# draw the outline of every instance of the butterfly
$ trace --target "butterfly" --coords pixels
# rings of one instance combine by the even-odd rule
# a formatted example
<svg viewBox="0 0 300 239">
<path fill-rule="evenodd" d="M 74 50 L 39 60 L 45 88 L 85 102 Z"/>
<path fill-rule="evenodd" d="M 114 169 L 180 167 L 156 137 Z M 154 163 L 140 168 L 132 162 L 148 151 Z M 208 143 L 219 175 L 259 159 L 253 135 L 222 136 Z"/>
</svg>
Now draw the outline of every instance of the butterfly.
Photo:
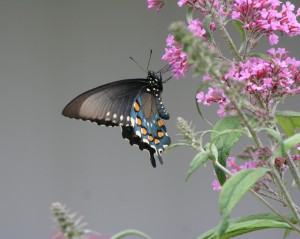
<svg viewBox="0 0 300 239">
<path fill-rule="evenodd" d="M 163 120 L 169 120 L 169 114 L 162 102 L 161 98 L 161 94 L 163 90 L 163 86 L 162 73 L 169 71 L 165 67 L 157 72 L 149 71 L 146 79 L 128 79 L 117 81 L 103 85 L 85 92 L 75 98 L 63 109 L 62 114 L 67 117 L 97 123 L 98 125 L 113 126 L 120 126 L 122 131 L 122 135 L 124 139 L 128 139 L 131 145 L 137 145 L 140 150 L 145 150 L 149 151 L 150 157 L 150 161 L 153 167 L 156 167 L 156 157 L 162 165 L 161 153 L 170 145 L 171 141 Z"/>
</svg>

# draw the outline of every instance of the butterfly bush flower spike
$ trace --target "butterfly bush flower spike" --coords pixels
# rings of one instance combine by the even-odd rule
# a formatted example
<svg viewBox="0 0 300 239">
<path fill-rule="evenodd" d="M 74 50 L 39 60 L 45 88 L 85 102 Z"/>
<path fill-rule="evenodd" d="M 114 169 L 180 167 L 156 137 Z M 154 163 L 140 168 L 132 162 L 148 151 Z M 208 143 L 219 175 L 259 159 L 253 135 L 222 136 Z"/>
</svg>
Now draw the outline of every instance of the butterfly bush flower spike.
<svg viewBox="0 0 300 239">
<path fill-rule="evenodd" d="M 167 61 L 171 67 L 173 71 L 173 74 L 177 79 L 185 76 L 185 74 L 188 70 L 187 55 L 186 53 L 182 51 L 182 43 L 174 41 L 174 36 L 171 34 L 169 34 L 166 40 L 166 44 L 167 46 L 165 49 L 165 53 L 162 57 L 162 60 Z"/>
<path fill-rule="evenodd" d="M 54 239 L 65 239 L 76 238 L 97 239 L 108 239 L 108 237 L 103 237 L 94 233 L 93 234 L 91 230 L 87 229 L 84 228 L 88 224 L 83 222 L 82 221 L 82 217 L 76 217 L 76 213 L 71 213 L 68 209 L 67 211 L 66 207 L 57 202 L 51 205 L 51 210 L 53 215 L 53 219 L 55 220 L 57 224 L 60 229 L 60 233 L 56 234 L 53 238 Z"/>
<path fill-rule="evenodd" d="M 235 0 L 232 7 L 231 17 L 234 19 L 237 19 L 244 23 L 243 28 L 250 31 L 255 37 L 258 37 L 262 34 L 268 36 L 271 45 L 274 45 L 278 43 L 278 37 L 275 33 L 283 34 L 287 34 L 289 36 L 294 36 L 300 34 L 300 25 L 297 20 L 297 18 L 299 15 L 299 9 L 296 14 L 294 12 L 295 6 L 289 2 L 287 2 L 284 4 L 277 0 Z"/>
<path fill-rule="evenodd" d="M 250 57 L 245 63 L 241 62 L 238 64 L 234 64 L 223 77 L 223 85 L 229 80 L 243 88 L 241 92 L 253 106 L 257 106 L 257 99 L 266 104 L 269 109 L 277 105 L 277 102 L 287 95 L 294 95 L 300 93 L 300 62 L 294 58 L 290 57 L 289 52 L 282 48 L 274 49 L 269 49 L 266 54 L 272 59 L 271 60 L 267 60 L 255 57 Z M 218 103 L 219 106 L 218 115 L 222 117 L 226 115 L 229 111 L 231 115 L 235 115 L 230 101 L 224 92 L 223 88 L 214 87 L 208 87 L 207 93 L 203 92 L 199 92 L 196 96 L 198 102 L 206 106 L 210 106 L 213 103 Z"/>
</svg>

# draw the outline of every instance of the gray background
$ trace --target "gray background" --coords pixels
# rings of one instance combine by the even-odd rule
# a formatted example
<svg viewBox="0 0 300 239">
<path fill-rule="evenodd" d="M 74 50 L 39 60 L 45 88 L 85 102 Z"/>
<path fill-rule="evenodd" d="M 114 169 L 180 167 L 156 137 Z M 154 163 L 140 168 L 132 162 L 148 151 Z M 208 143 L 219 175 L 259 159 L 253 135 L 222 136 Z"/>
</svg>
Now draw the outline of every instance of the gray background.
<svg viewBox="0 0 300 239">
<path fill-rule="evenodd" d="M 126 78 L 144 77 L 145 75 L 128 57 L 133 56 L 142 66 L 146 66 L 150 48 L 154 51 L 151 63 L 151 69 L 158 70 L 165 64 L 160 60 L 163 53 L 169 24 L 176 20 L 184 20 L 185 11 L 177 8 L 176 1 L 169 1 L 160 14 L 147 10 L 145 1 L 55 0 L 0 0 L 0 107 L 1 111 L 0 132 L 0 150 L 1 154 L 0 179 L 0 239 L 50 238 L 56 230 L 51 219 L 50 204 L 55 201 L 60 201 L 78 213 L 85 215 L 85 220 L 89 222 L 89 227 L 106 235 L 111 235 L 123 229 L 132 228 L 140 230 L 157 239 L 184 239 L 193 238 L 218 224 L 220 218 L 217 205 L 218 193 L 211 190 L 211 182 L 214 178 L 211 165 L 200 169 L 187 184 L 184 180 L 189 163 L 196 152 L 184 148 L 175 150 L 164 156 L 165 165 L 153 169 L 150 164 L 147 153 L 137 150 L 121 138 L 120 128 L 100 127 L 90 123 L 67 119 L 61 116 L 61 111 L 68 101 L 84 91 L 105 83 Z M 163 97 L 165 105 L 172 117 L 166 124 L 174 143 L 180 139 L 175 125 L 177 116 L 183 116 L 189 121 L 193 121 L 199 131 L 211 128 L 198 117 L 194 103 L 194 93 L 201 79 L 189 77 L 183 81 L 171 80 L 165 86 Z M 234 211 L 233 216 L 238 216 L 259 212 L 267 212 L 266 208 L 248 194 Z M 283 231 L 277 230 L 268 230 L 244 236 L 239 238 L 281 238 Z M 300 58 L 300 52 L 297 38 L 281 40 L 281 46 L 288 45 L 294 56 Z M 286 102 L 285 109 L 298 110 L 299 96 Z M 213 109 L 207 109 L 205 112 L 213 123 L 218 119 Z M 256 50 L 267 50 L 262 43 Z"/>
</svg>

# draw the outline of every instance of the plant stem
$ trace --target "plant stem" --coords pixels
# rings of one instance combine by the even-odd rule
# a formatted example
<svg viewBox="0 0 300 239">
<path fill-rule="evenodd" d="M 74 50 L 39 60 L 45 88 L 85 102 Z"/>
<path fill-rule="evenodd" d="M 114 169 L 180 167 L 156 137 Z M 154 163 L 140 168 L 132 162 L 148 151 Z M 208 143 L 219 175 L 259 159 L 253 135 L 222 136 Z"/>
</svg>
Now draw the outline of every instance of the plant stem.
<svg viewBox="0 0 300 239">
<path fill-rule="evenodd" d="M 289 167 L 291 173 L 300 192 L 300 174 L 294 162 L 289 153 L 287 153 L 287 163 Z"/>
<path fill-rule="evenodd" d="M 227 168 L 220 164 L 218 160 L 216 159 L 214 162 L 218 168 L 225 172 L 225 173 L 231 177 L 232 176 L 234 175 L 227 169 Z"/>
<path fill-rule="evenodd" d="M 280 217 L 296 231 L 299 233 L 300 233 L 300 228 L 299 228 L 296 226 L 287 218 L 278 211 L 267 201 L 256 192 L 252 189 L 250 189 L 250 192 L 259 200 L 263 203 L 272 211 Z"/>
<path fill-rule="evenodd" d="M 278 211 L 267 201 L 262 197 L 255 191 L 251 188 L 250 191 L 254 196 L 264 204 L 272 211 L 281 218 L 296 231 L 299 233 L 300 233 L 300 228 L 299 228 L 296 226 L 287 218 Z M 219 168 L 231 177 L 233 174 L 226 168 L 219 163 L 218 160 L 215 160 L 214 162 L 218 168 Z M 296 217 L 297 219 L 297 216 Z"/>
<path fill-rule="evenodd" d="M 276 169 L 275 170 L 273 166 L 271 170 L 272 175 L 275 179 L 284 197 L 286 202 L 296 218 L 298 224 L 300 225 L 300 217 L 299 213 L 298 213 L 293 201 L 290 195 L 284 185 Z"/>
<path fill-rule="evenodd" d="M 214 19 L 217 26 L 221 33 L 222 37 L 227 44 L 234 58 L 238 61 L 243 61 L 243 59 L 240 54 L 239 54 L 233 41 L 230 36 L 225 27 L 218 17 L 217 17 L 215 12 L 212 6 L 214 5 L 210 4 L 207 0 L 205 1 L 208 6 L 211 6 L 211 9 L 209 9 L 212 15 L 213 20 Z"/>
<path fill-rule="evenodd" d="M 256 133 L 253 129 L 249 123 L 249 119 L 248 118 L 241 108 L 241 107 L 238 102 L 233 95 L 229 90 L 225 89 L 224 90 L 226 94 L 229 98 L 231 101 L 231 102 L 237 111 L 238 113 L 242 118 L 253 139 L 256 144 L 258 148 L 263 148 L 263 145 Z"/>
</svg>

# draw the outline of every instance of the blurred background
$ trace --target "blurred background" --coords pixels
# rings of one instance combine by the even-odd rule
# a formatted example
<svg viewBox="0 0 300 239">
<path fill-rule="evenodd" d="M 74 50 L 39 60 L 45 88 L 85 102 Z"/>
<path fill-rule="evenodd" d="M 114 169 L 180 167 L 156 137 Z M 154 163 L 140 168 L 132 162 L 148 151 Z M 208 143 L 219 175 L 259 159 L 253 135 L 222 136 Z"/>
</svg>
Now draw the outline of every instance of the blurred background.
<svg viewBox="0 0 300 239">
<path fill-rule="evenodd" d="M 85 217 L 89 228 L 106 235 L 111 235 L 122 230 L 130 228 L 141 230 L 155 239 L 185 239 L 194 238 L 218 224 L 220 218 L 217 204 L 219 193 L 212 190 L 211 183 L 214 177 L 211 165 L 200 169 L 192 176 L 188 183 L 184 182 L 189 163 L 196 153 L 186 148 L 176 149 L 163 156 L 164 165 L 153 169 L 149 161 L 148 153 L 140 151 L 123 140 L 119 128 L 108 128 L 85 122 L 64 118 L 61 114 L 63 107 L 74 97 L 87 90 L 105 83 L 128 78 L 135 78 L 147 76 L 128 58 L 132 55 L 143 67 L 147 65 L 150 49 L 154 49 L 150 68 L 156 70 L 162 68 L 165 63 L 161 61 L 169 26 L 174 21 L 185 20 L 185 10 L 177 7 L 177 1 L 168 1 L 160 13 L 147 10 L 146 1 L 135 0 L 119 1 L 81 0 L 0 0 L 0 107 L 1 111 L 0 132 L 0 238 L 12 239 L 37 238 L 49 239 L 58 231 L 51 218 L 50 206 L 52 202 L 59 201 Z M 200 118 L 195 107 L 194 96 L 201 77 L 193 78 L 191 73 L 186 79 L 180 80 L 172 79 L 164 87 L 163 97 L 164 103 L 171 115 L 171 119 L 165 123 L 174 144 L 180 140 L 176 126 L 176 118 L 180 116 L 193 123 L 197 130 L 206 130 L 211 127 Z M 266 208 L 251 195 L 247 195 L 234 210 L 233 217 L 260 212 L 269 212 Z M 278 47 L 287 47 L 294 57 L 300 58 L 299 38 L 281 38 Z M 283 230 L 266 230 L 239 237 L 243 238 L 282 238 Z M 281 109 L 299 110 L 299 96 L 287 100 Z M 214 108 L 202 111 L 212 123 L 218 120 Z M 264 51 L 269 48 L 266 39 L 254 51 Z M 300 6 L 299 1 L 293 0 L 296 7 Z"/>
</svg>

